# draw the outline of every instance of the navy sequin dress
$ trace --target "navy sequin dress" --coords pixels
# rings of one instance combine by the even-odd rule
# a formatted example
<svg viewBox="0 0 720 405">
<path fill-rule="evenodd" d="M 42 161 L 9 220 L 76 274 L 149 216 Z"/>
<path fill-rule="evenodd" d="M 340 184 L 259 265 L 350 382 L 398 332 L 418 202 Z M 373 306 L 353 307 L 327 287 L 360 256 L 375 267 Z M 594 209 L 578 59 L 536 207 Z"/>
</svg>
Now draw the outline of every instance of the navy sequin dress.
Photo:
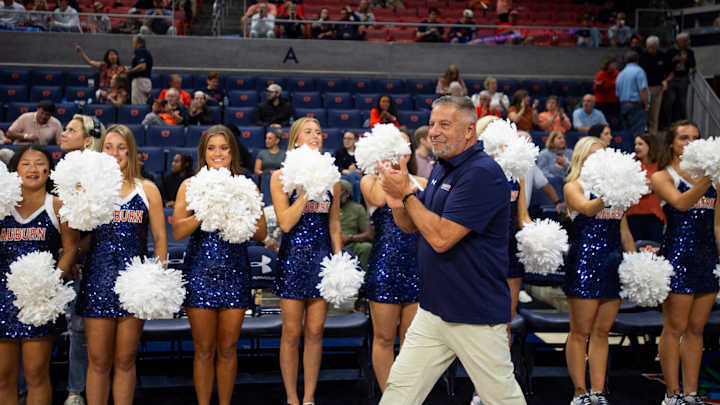
<svg viewBox="0 0 720 405">
<path fill-rule="evenodd" d="M 420 274 L 417 262 L 417 237 L 415 233 L 411 234 L 404 233 L 394 222 L 392 210 L 386 205 L 376 209 L 370 217 L 375 230 L 375 237 L 368 262 L 368 270 L 365 277 L 365 297 L 375 302 L 397 304 L 402 303 L 419 302 Z"/>
<path fill-rule="evenodd" d="M 508 278 L 522 278 L 525 272 L 524 267 L 517 256 L 518 250 L 518 243 L 516 238 L 516 234 L 520 229 L 518 215 L 518 201 L 520 188 L 518 181 L 509 181 L 511 193 L 510 196 L 510 213 L 509 244 L 509 269 Z"/>
<path fill-rule="evenodd" d="M 317 298 L 321 296 L 317 286 L 320 281 L 321 261 L 332 253 L 329 229 L 329 213 L 332 201 L 308 201 L 298 222 L 291 230 L 283 235 L 278 257 L 279 267 L 279 276 L 275 283 L 274 294 L 282 298 L 299 299 Z M 294 191 L 290 197 L 291 204 L 298 198 Z"/>
<path fill-rule="evenodd" d="M 116 280 L 120 271 L 124 270 L 133 257 L 139 256 L 143 257 L 147 256 L 147 239 L 149 220 L 149 206 L 141 181 L 137 180 L 135 190 L 123 199 L 119 210 L 115 211 L 113 221 L 98 227 L 91 232 L 91 245 L 86 259 L 80 291 L 77 300 L 76 309 L 77 313 L 84 317 L 97 318 L 109 318 L 128 317 L 132 315 L 120 307 L 118 296 L 113 290 Z"/>
<path fill-rule="evenodd" d="M 184 306 L 192 308 L 246 308 L 250 305 L 251 289 L 251 271 L 248 254 L 247 243 L 236 244 L 228 242 L 220 237 L 219 232 L 205 232 L 198 228 L 191 236 L 184 265 L 187 283 L 187 294 Z"/>
<path fill-rule="evenodd" d="M 593 217 L 589 217 L 579 213 L 573 218 L 570 239 L 571 243 L 567 261 L 565 281 L 563 288 L 566 295 L 570 297 L 593 299 L 603 298 L 608 299 L 619 298 L 620 285 L 618 271 L 622 256 L 620 225 L 624 212 L 620 210 L 606 207 Z M 591 200 L 596 197 L 585 194 Z"/>
<path fill-rule="evenodd" d="M 718 253 L 716 239 L 714 232 L 714 211 L 717 192 L 712 185 L 693 207 L 685 212 L 678 210 L 665 202 L 663 209 L 667 219 L 667 225 L 666 230 L 659 254 L 663 256 L 672 264 L 675 271 L 671 279 L 671 292 L 678 294 L 715 293 L 719 290 L 718 281 L 713 272 L 718 262 Z M 671 167 L 666 168 L 673 178 L 676 187 L 682 194 L 692 188 Z"/>
<path fill-rule="evenodd" d="M 7 276 L 10 271 L 9 266 L 20 257 L 29 253 L 39 251 L 50 252 L 57 261 L 59 250 L 62 246 L 58 220 L 53 207 L 53 196 L 46 193 L 45 204 L 26 219 L 22 218 L 17 211 L 13 208 L 12 214 L 7 216 L 0 221 L 0 339 L 33 338 L 60 335 L 65 329 L 64 315 L 54 321 L 38 327 L 21 323 L 17 318 L 19 310 L 12 302 L 17 298 L 6 286 Z"/>
</svg>

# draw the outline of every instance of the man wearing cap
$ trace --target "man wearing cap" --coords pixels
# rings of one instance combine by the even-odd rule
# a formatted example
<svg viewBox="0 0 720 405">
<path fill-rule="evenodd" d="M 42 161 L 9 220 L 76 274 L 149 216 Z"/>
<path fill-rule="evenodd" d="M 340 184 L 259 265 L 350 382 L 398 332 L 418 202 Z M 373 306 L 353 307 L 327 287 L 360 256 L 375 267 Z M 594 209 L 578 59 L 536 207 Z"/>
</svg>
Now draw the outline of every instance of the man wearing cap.
<svg viewBox="0 0 720 405">
<path fill-rule="evenodd" d="M 267 97 L 266 101 L 259 104 L 253 113 L 252 120 L 253 125 L 266 127 L 272 124 L 278 124 L 285 127 L 290 125 L 290 120 L 295 117 L 296 113 L 290 102 L 282 98 L 282 87 L 276 84 L 272 84 L 267 87 Z"/>
<path fill-rule="evenodd" d="M 89 17 L 88 22 L 90 26 L 94 27 L 94 33 L 109 33 L 112 28 L 111 23 L 109 17 L 105 15 L 105 11 L 104 4 L 98 1 L 96 1 L 93 6 L 94 13 L 103 15 L 97 16 L 94 15 Z"/>
<path fill-rule="evenodd" d="M 475 27 L 452 27 L 450 31 L 449 39 L 451 43 L 465 43 L 471 40 L 476 29 Z M 454 24 L 475 25 L 473 18 L 473 12 L 469 9 L 465 9 L 460 20 L 455 22 Z"/>
<path fill-rule="evenodd" d="M 50 100 L 43 100 L 38 103 L 36 112 L 26 112 L 16 119 L 7 131 L 6 138 L 13 140 L 14 145 L 46 145 L 52 142 L 59 144 L 60 137 L 63 131 L 61 124 L 58 119 L 51 116 L 55 111 L 55 104 Z"/>
<path fill-rule="evenodd" d="M 366 210 L 362 205 L 352 201 L 352 185 L 348 180 L 340 179 L 341 189 L 341 199 L 340 218 L 342 234 L 343 247 L 357 255 L 362 265 L 363 269 L 367 270 L 367 266 L 368 260 L 372 246 L 372 242 L 374 235 L 373 229 L 370 224 Z"/>
</svg>

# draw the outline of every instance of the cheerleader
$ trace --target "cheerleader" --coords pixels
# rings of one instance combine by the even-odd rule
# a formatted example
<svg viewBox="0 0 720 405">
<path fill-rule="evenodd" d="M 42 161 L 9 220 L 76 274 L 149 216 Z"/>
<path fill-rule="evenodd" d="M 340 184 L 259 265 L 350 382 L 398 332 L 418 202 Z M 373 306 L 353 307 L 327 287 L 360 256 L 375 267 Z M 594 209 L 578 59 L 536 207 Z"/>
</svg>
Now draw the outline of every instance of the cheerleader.
<svg viewBox="0 0 720 405">
<path fill-rule="evenodd" d="M 373 329 L 372 358 L 373 368 L 381 390 L 384 391 L 394 358 L 394 346 L 397 332 L 399 332 L 401 347 L 404 340 L 405 334 L 417 310 L 419 297 L 420 277 L 416 256 L 417 238 L 416 233 L 406 234 L 396 225 L 393 218 L 392 209 L 388 207 L 385 194 L 382 188 L 377 175 L 365 175 L 361 181 L 361 190 L 369 211 L 373 209 L 371 219 L 376 232 L 368 263 L 368 269 L 365 279 L 365 296 L 369 299 Z M 416 165 L 413 145 L 408 135 L 403 132 L 403 136 L 410 145 L 411 154 L 399 158 L 400 163 L 406 163 L 412 180 L 420 191 L 426 187 L 427 179 L 416 176 Z"/>
<path fill-rule="evenodd" d="M 708 177 L 694 177 L 679 167 L 680 157 L 686 145 L 700 138 L 698 127 L 690 121 L 680 121 L 673 124 L 665 137 L 657 172 L 651 178 L 653 190 L 664 203 L 663 210 L 667 219 L 667 226 L 659 254 L 670 261 L 675 271 L 671 279 L 671 292 L 663 304 L 664 326 L 659 344 L 659 353 L 667 391 L 662 405 L 699 404 L 706 403 L 697 395 L 698 381 L 703 349 L 703 331 L 719 288 L 717 279 L 713 273 L 718 261 L 720 226 L 720 211 L 717 200 L 717 188 Z M 682 389 L 679 380 L 679 368 L 682 367 Z"/>
<path fill-rule="evenodd" d="M 621 251 L 635 251 L 635 246 L 623 211 L 607 207 L 601 199 L 583 190 L 578 180 L 584 162 L 589 155 L 606 146 L 599 138 L 584 137 L 576 145 L 571 158 L 570 169 L 564 188 L 564 193 L 572 221 L 573 235 L 567 261 L 565 281 L 563 289 L 568 298 L 570 321 L 570 331 L 566 343 L 566 359 L 570 376 L 574 385 L 574 397 L 570 405 L 607 404 L 607 399 L 604 389 L 608 351 L 608 335 L 621 304 L 619 296 L 620 287 L 618 269 L 622 258 Z M 591 393 L 586 390 L 586 350 L 590 371 Z"/>
<path fill-rule="evenodd" d="M 116 158 L 124 177 L 120 194 L 122 200 L 120 209 L 116 211 L 112 222 L 100 226 L 91 233 L 89 250 L 87 254 L 76 310 L 83 318 L 86 336 L 89 361 L 86 389 L 88 405 L 107 405 L 110 388 L 110 373 L 113 372 L 112 388 L 114 404 L 132 404 L 136 379 L 135 358 L 144 322 L 121 308 L 114 286 L 119 272 L 123 270 L 133 257 L 147 255 L 147 235 L 149 226 L 154 242 L 154 254 L 161 262 L 167 259 L 167 243 L 161 197 L 158 189 L 152 182 L 141 178 L 138 170 L 135 137 L 125 125 L 111 125 L 100 140 L 100 151 Z"/>
<path fill-rule="evenodd" d="M 321 362 L 323 329 L 328 307 L 318 289 L 320 266 L 322 259 L 332 253 L 339 253 L 342 248 L 342 238 L 340 222 L 340 202 L 341 188 L 339 183 L 334 184 L 331 201 L 310 201 L 304 191 L 290 194 L 284 193 L 281 179 L 282 169 L 273 173 L 271 180 L 271 193 L 278 224 L 284 233 L 278 257 L 280 275 L 275 284 L 274 293 L 280 297 L 283 324 L 280 349 L 280 365 L 288 404 L 295 405 L 300 404 L 297 392 L 298 350 L 300 337 L 304 334 L 304 353 L 303 357 L 304 385 L 303 404 L 314 404 L 314 396 Z M 322 150 L 322 133 L 318 120 L 311 118 L 302 118 L 294 122 L 290 130 L 288 150 L 305 145 L 316 150 Z"/>
<path fill-rule="evenodd" d="M 209 405 L 215 379 L 217 378 L 219 405 L 229 405 L 235 383 L 237 367 L 237 345 L 246 310 L 250 304 L 251 294 L 251 273 L 247 243 L 230 243 L 220 237 L 219 232 L 205 232 L 200 229 L 201 222 L 187 209 L 186 192 L 189 179 L 184 180 L 178 191 L 173 219 L 173 236 L 177 241 L 190 235 L 184 267 L 187 283 L 187 295 L 184 304 L 190 321 L 194 347 L 193 372 L 197 400 L 199 405 Z M 226 126 L 217 125 L 208 129 L 201 138 L 198 145 L 198 168 L 227 169 L 234 175 L 240 175 L 243 171 L 237 140 Z M 262 215 L 257 224 L 257 232 L 252 236 L 254 240 L 263 241 L 266 235 L 265 219 Z"/>
<path fill-rule="evenodd" d="M 58 198 L 51 195 L 52 183 L 48 178 L 53 166 L 53 160 L 47 151 L 36 146 L 29 146 L 15 153 L 9 164 L 9 172 L 17 172 L 22 181 L 22 200 L 13 210 L 11 214 L 0 220 L 0 396 L 2 404 L 18 404 L 17 383 L 21 350 L 28 391 L 27 403 L 50 405 L 52 392 L 50 380 L 50 359 L 55 337 L 64 331 L 64 317 L 38 327 L 21 323 L 17 317 L 20 310 L 12 304 L 16 297 L 6 286 L 10 265 L 23 255 L 38 251 L 50 252 L 57 261 L 57 267 L 66 275 L 74 263 L 77 250 L 78 233 L 60 221 L 58 212 L 62 204 Z M 35 237 L 19 238 L 11 237 L 30 230 Z"/>
</svg>

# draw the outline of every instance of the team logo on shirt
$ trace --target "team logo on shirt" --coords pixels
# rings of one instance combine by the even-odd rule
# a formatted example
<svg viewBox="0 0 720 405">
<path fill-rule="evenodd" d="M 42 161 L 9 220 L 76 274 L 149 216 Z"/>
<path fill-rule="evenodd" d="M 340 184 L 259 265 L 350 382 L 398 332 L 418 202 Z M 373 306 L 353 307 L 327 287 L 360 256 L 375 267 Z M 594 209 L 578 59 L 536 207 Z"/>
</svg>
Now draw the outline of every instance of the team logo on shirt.
<svg viewBox="0 0 720 405">
<path fill-rule="evenodd" d="M 39 228 L 33 227 L 31 228 L 2 228 L 0 231 L 0 241 L 6 242 L 17 241 L 45 241 L 47 228 Z"/>
<path fill-rule="evenodd" d="M 510 198 L 510 202 L 513 202 L 517 201 L 519 195 L 519 191 L 515 190 L 511 190 Z"/>
<path fill-rule="evenodd" d="M 136 223 L 142 223 L 143 219 L 144 212 L 141 210 L 114 210 L 113 222 Z"/>
<path fill-rule="evenodd" d="M 329 212 L 330 207 L 331 203 L 326 201 L 324 202 L 309 201 L 305 206 L 303 213 L 325 213 Z"/>
<path fill-rule="evenodd" d="M 605 208 L 602 210 L 597 214 L 595 216 L 596 219 L 620 219 L 622 218 L 624 214 L 624 210 L 617 208 Z"/>
<path fill-rule="evenodd" d="M 716 199 L 714 198 L 707 197 L 703 196 L 696 203 L 692 208 L 695 209 L 714 209 L 716 203 Z"/>
<path fill-rule="evenodd" d="M 450 191 L 452 186 L 449 184 L 447 183 L 445 183 L 441 185 L 440 189 L 444 190 L 445 191 Z"/>
</svg>

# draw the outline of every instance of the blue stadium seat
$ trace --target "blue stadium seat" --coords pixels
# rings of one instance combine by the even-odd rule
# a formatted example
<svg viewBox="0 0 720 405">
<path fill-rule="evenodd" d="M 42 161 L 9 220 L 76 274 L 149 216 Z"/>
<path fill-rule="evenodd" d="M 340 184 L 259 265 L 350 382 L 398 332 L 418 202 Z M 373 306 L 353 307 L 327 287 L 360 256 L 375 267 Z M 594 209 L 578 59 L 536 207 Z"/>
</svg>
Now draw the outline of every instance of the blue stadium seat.
<svg viewBox="0 0 720 405">
<path fill-rule="evenodd" d="M 148 172 L 157 173 L 163 173 L 165 166 L 165 152 L 162 147 L 148 146 L 138 148 L 138 151 L 141 153 L 144 160 L 144 167 Z"/>
<path fill-rule="evenodd" d="M 199 144 L 200 139 L 210 126 L 203 126 L 198 125 L 198 126 L 187 126 L 186 143 L 186 147 L 193 147 Z"/>
<path fill-rule="evenodd" d="M 56 104 L 56 109 L 53 115 L 55 117 L 64 125 L 68 123 L 72 118 L 76 114 L 80 114 L 80 109 L 77 104 L 71 103 L 65 103 L 63 104 Z"/>
<path fill-rule="evenodd" d="M 170 147 L 168 151 L 166 162 L 165 172 L 170 172 L 171 168 L 171 164 L 173 159 L 176 154 L 188 154 L 192 156 L 193 162 L 191 172 L 197 165 L 197 148 L 189 147 Z"/>
<path fill-rule="evenodd" d="M 308 92 L 315 91 L 316 87 L 315 83 L 315 79 L 311 77 L 292 77 L 287 79 L 287 90 L 291 92 Z"/>
<path fill-rule="evenodd" d="M 251 124 L 252 114 L 255 107 L 226 107 L 225 110 L 224 119 L 224 123 L 229 124 L 233 124 L 237 126 L 246 126 Z"/>
<path fill-rule="evenodd" d="M 231 75 L 226 77 L 225 84 L 228 91 L 237 90 L 255 90 L 255 77 L 247 75 Z"/>
<path fill-rule="evenodd" d="M 192 73 L 173 73 L 180 75 L 182 79 L 182 83 L 181 88 L 186 89 L 194 89 L 195 85 L 193 75 Z M 168 88 L 169 86 L 169 79 L 170 75 L 168 73 Z"/>
<path fill-rule="evenodd" d="M 419 94 L 414 97 L 415 101 L 415 110 L 431 110 L 432 103 L 435 99 L 439 97 L 439 95 L 433 94 L 425 94 L 421 95 Z"/>
<path fill-rule="evenodd" d="M 323 152 L 328 152 L 332 154 L 335 150 L 339 149 L 342 145 L 342 138 L 344 134 L 344 129 L 336 128 L 327 128 L 323 130 Z"/>
<path fill-rule="evenodd" d="M 88 79 L 95 79 L 95 86 L 98 86 L 98 73 L 91 71 L 72 71 L 66 72 L 65 81 L 65 86 L 88 87 Z"/>
<path fill-rule="evenodd" d="M 86 100 L 94 98 L 94 90 L 88 87 L 83 87 L 69 86 L 65 88 L 65 99 L 72 102 L 75 101 Z"/>
<path fill-rule="evenodd" d="M 579 92 L 578 96 L 581 96 L 585 94 L 594 94 L 593 87 L 593 81 L 584 81 L 579 84 Z"/>
<path fill-rule="evenodd" d="M 292 96 L 292 104 L 294 108 L 321 108 L 322 106 L 321 97 L 319 92 L 295 92 Z"/>
<path fill-rule="evenodd" d="M 376 91 L 382 93 L 388 93 L 392 94 L 399 93 L 405 93 L 409 90 L 406 87 L 406 82 L 402 79 L 396 79 L 387 78 L 383 79 L 375 79 L 375 85 Z"/>
<path fill-rule="evenodd" d="M 464 80 L 467 90 L 468 96 L 471 96 L 484 90 L 484 80 Z"/>
<path fill-rule="evenodd" d="M 151 106 L 147 104 L 133 105 L 125 104 L 121 105 L 117 108 L 117 122 L 123 124 L 140 124 L 143 120 L 147 114 L 151 112 Z"/>
<path fill-rule="evenodd" d="M 549 87 L 547 81 L 539 80 L 524 80 L 520 82 L 520 88 L 527 90 L 530 94 L 532 98 L 541 97 L 545 97 L 549 95 Z"/>
<path fill-rule="evenodd" d="M 13 102 L 26 102 L 28 99 L 28 90 L 26 86 L 21 84 L 11 85 L 13 84 L 7 84 L 3 85 L 0 85 L 0 104 L 8 103 Z"/>
<path fill-rule="evenodd" d="M 344 92 L 348 91 L 348 84 L 347 79 L 338 77 L 332 78 L 316 78 L 316 84 L 317 90 L 324 93 L 327 92 L 337 93 L 338 92 Z"/>
<path fill-rule="evenodd" d="M 199 74 L 194 75 L 194 88 L 198 89 L 203 88 L 207 85 L 207 73 L 203 73 Z M 224 76 L 220 75 L 222 76 L 219 76 L 219 87 L 221 88 L 225 88 L 226 81 Z"/>
<path fill-rule="evenodd" d="M 582 136 L 586 135 L 585 133 L 576 131 L 566 131 L 565 133 L 566 145 L 567 148 L 574 149 L 575 145 Z"/>
<path fill-rule="evenodd" d="M 7 132 L 8 128 L 12 125 L 12 122 L 0 122 L 0 130 L 4 131 L 2 132 Z"/>
<path fill-rule="evenodd" d="M 212 115 L 212 123 L 214 124 L 218 124 L 222 123 L 222 107 L 218 106 L 208 106 L 208 108 Z"/>
<path fill-rule="evenodd" d="M 329 92 L 323 94 L 323 104 L 325 108 L 330 109 L 349 109 L 353 107 L 353 102 L 350 93 L 344 92 Z"/>
<path fill-rule="evenodd" d="M 406 79 L 406 85 L 407 91 L 413 94 L 434 94 L 436 86 L 432 80 L 428 79 Z"/>
<path fill-rule="evenodd" d="M 634 152 L 634 138 L 631 133 L 620 131 L 616 131 L 612 133 L 613 138 L 610 145 L 611 147 L 619 149 L 627 153 Z"/>
<path fill-rule="evenodd" d="M 8 104 L 6 113 L 4 121 L 9 122 L 13 122 L 22 114 L 29 112 L 35 111 L 37 103 L 23 102 L 12 102 Z"/>
<path fill-rule="evenodd" d="M 150 105 L 152 105 L 155 100 L 158 99 L 159 96 L 163 89 L 161 88 L 152 88 L 151 91 L 150 96 L 147 103 Z"/>
<path fill-rule="evenodd" d="M 348 81 L 348 90 L 352 93 L 375 93 L 376 91 L 374 80 L 370 78 L 349 78 Z"/>
<path fill-rule="evenodd" d="M 344 110 L 328 109 L 328 124 L 330 127 L 343 128 L 357 128 L 362 126 L 361 118 L 358 110 Z"/>
<path fill-rule="evenodd" d="M 282 87 L 283 90 L 287 90 L 286 87 L 286 78 L 279 76 L 259 76 L 256 78 L 255 89 L 259 92 L 265 92 L 267 87 L 271 84 L 277 84 Z"/>
<path fill-rule="evenodd" d="M 2 69 L 0 72 L 0 84 L 17 84 L 26 85 L 29 83 L 30 75 L 30 71 L 23 69 Z"/>
<path fill-rule="evenodd" d="M 573 96 L 579 96 L 580 89 L 579 82 L 575 81 L 563 80 L 554 80 L 551 84 L 550 90 L 552 95 L 556 95 L 560 97 Z"/>
<path fill-rule="evenodd" d="M 401 125 L 405 126 L 409 129 L 415 129 L 421 126 L 428 124 L 429 116 L 429 112 L 426 110 L 420 110 L 418 111 L 399 111 L 399 115 L 398 120 Z"/>
<path fill-rule="evenodd" d="M 62 71 L 42 70 L 33 70 L 31 74 L 31 78 L 33 86 L 63 86 L 65 83 L 64 79 L 64 75 Z"/>
<path fill-rule="evenodd" d="M 233 90 L 229 92 L 228 97 L 230 106 L 237 107 L 253 107 L 257 105 L 259 100 L 258 93 L 254 90 Z"/>
<path fill-rule="evenodd" d="M 151 75 L 152 88 L 156 88 L 161 89 L 167 88 L 168 84 L 167 77 L 166 75 L 160 72 L 153 72 Z"/>
<path fill-rule="evenodd" d="M 62 92 L 60 86 L 33 86 L 31 90 L 30 97 L 30 101 L 37 102 L 42 100 L 47 99 L 51 100 L 55 102 L 59 102 L 62 97 Z"/>
<path fill-rule="evenodd" d="M 317 119 L 319 122 L 321 127 L 324 127 L 327 123 L 327 113 L 326 109 L 322 108 L 296 108 L 296 119 L 302 117 L 311 117 Z"/>
<path fill-rule="evenodd" d="M 62 159 L 65 154 L 65 152 L 61 150 L 59 146 L 57 145 L 45 145 L 44 147 L 50 154 L 55 164 L 56 163 Z"/>
<path fill-rule="evenodd" d="M 376 104 L 379 94 L 375 93 L 368 93 L 364 94 L 355 94 L 353 98 L 354 98 L 354 104 L 356 109 L 362 110 L 366 110 L 370 111 Z"/>
<path fill-rule="evenodd" d="M 132 132 L 135 138 L 136 144 L 139 147 L 147 145 L 145 138 L 145 128 L 140 124 L 123 124 Z"/>
<path fill-rule="evenodd" d="M 545 144 L 547 140 L 548 136 L 548 132 L 544 131 L 528 131 L 531 135 L 534 144 L 540 148 L 541 150 L 545 148 Z"/>
<path fill-rule="evenodd" d="M 265 147 L 265 132 L 263 127 L 253 126 L 237 126 L 240 133 L 239 141 L 247 148 L 255 148 L 259 149 Z"/>
<path fill-rule="evenodd" d="M 621 118 L 619 114 L 605 114 L 606 118 L 607 121 L 610 126 L 611 130 L 615 131 L 619 131 L 622 130 L 622 123 Z"/>
<path fill-rule="evenodd" d="M 509 99 L 512 99 L 512 96 L 516 90 L 520 89 L 520 81 L 512 79 L 503 79 L 498 81 L 498 91 L 503 93 L 508 96 Z M 530 91 L 530 89 L 526 88 L 524 89 Z"/>
<path fill-rule="evenodd" d="M 181 147 L 185 145 L 185 129 L 183 126 L 163 125 L 151 125 L 147 127 L 146 140 L 147 144 L 151 146 L 170 147 Z"/>
<path fill-rule="evenodd" d="M 111 104 L 89 104 L 84 106 L 83 113 L 84 114 L 97 117 L 104 125 L 108 126 L 108 125 L 116 122 L 115 117 L 115 106 Z"/>
<path fill-rule="evenodd" d="M 398 111 L 411 111 L 415 110 L 412 97 L 408 94 L 391 94 L 392 98 L 395 105 Z"/>
</svg>

